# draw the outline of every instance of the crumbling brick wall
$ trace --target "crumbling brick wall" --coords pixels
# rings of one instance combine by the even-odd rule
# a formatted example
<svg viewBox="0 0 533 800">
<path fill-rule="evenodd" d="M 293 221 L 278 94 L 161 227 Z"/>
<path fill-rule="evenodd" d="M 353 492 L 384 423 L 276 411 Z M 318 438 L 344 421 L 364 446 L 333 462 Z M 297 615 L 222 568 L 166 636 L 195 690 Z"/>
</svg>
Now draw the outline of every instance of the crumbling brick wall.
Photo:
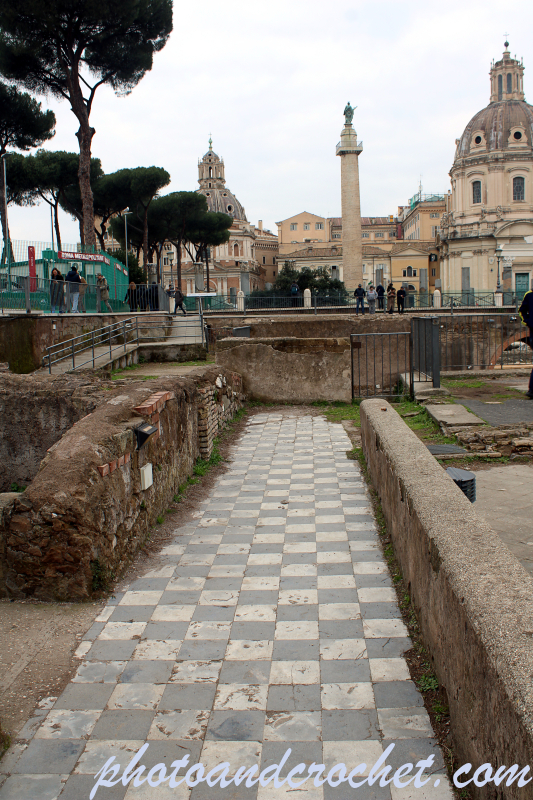
<svg viewBox="0 0 533 800">
<path fill-rule="evenodd" d="M 4 509 L 0 531 L 0 595 L 46 599 L 73 600 L 89 598 L 108 578 L 121 574 L 136 552 L 149 536 L 158 516 L 167 508 L 178 488 L 192 472 L 196 460 L 202 453 L 199 434 L 199 414 L 206 406 L 212 419 L 217 415 L 220 425 L 243 404 L 244 398 L 238 379 L 229 372 L 214 368 L 198 378 L 163 379 L 149 383 L 125 382 L 109 385 L 95 410 L 77 422 L 49 450 L 37 475 L 25 492 L 11 499 L 10 507 Z M 141 449 L 137 449 L 135 429 L 146 422 L 157 425 L 158 431 Z M 140 468 L 152 463 L 154 485 L 142 491 Z M 205 392 L 211 386 L 219 390 L 226 403 Z M 154 393 L 159 396 L 155 404 L 149 400 Z M 224 392 L 215 385 L 217 380 L 223 384 Z"/>
<path fill-rule="evenodd" d="M 221 374 L 216 377 L 214 384 L 210 382 L 199 388 L 200 399 L 198 414 L 198 430 L 200 454 L 205 460 L 209 459 L 212 453 L 215 439 L 218 433 L 242 406 L 241 398 L 243 394 L 242 377 L 236 373 L 231 373 L 227 375 Z"/>
</svg>

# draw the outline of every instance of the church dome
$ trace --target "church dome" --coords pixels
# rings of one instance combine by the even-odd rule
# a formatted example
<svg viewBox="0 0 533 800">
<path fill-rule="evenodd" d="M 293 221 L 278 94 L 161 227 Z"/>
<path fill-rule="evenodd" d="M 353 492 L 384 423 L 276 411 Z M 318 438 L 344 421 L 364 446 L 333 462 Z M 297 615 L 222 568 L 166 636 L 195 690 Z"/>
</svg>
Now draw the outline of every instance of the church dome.
<svg viewBox="0 0 533 800">
<path fill-rule="evenodd" d="M 205 196 L 207 200 L 209 211 L 225 213 L 238 221 L 247 222 L 245 211 L 243 207 L 232 192 L 225 186 L 225 170 L 224 161 L 212 150 L 212 142 L 210 138 L 208 151 L 198 163 L 200 187 L 197 191 Z"/>
<path fill-rule="evenodd" d="M 509 99 L 491 103 L 471 119 L 458 142 L 456 158 L 462 158 L 478 154 L 482 152 L 502 150 L 519 146 L 531 146 L 533 139 L 533 106 L 522 100 Z"/>
</svg>

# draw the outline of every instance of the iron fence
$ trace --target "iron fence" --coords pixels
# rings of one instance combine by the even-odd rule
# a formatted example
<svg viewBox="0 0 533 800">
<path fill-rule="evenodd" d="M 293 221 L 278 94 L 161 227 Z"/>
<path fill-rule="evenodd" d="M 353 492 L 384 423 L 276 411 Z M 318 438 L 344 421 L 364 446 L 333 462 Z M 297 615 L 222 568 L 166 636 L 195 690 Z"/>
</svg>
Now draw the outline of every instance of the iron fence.
<svg viewBox="0 0 533 800">
<path fill-rule="evenodd" d="M 411 363 L 411 357 L 410 350 L 411 336 L 409 332 L 387 333 L 350 334 L 351 354 L 351 376 L 352 398 L 385 397 L 397 396 L 402 394 L 407 380 L 412 392 Z"/>
<path fill-rule="evenodd" d="M 439 333 L 441 370 L 496 369 L 503 369 L 507 367 L 531 365 L 533 352 L 528 329 L 517 314 L 502 313 L 488 314 L 464 314 L 451 316 L 439 315 Z"/>
<path fill-rule="evenodd" d="M 410 369 L 410 383 L 412 386 L 414 382 L 431 383 L 434 388 L 440 388 L 440 344 L 439 340 L 440 328 L 440 317 L 413 317 L 411 321 L 410 344 L 411 348 Z"/>
</svg>

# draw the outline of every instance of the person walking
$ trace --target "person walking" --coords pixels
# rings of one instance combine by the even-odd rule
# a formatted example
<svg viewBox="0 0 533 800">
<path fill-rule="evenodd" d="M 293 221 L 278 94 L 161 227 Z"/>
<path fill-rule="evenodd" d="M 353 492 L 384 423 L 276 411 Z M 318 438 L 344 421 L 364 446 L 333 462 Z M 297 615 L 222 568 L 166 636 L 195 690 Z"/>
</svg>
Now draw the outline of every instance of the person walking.
<svg viewBox="0 0 533 800">
<path fill-rule="evenodd" d="M 100 291 L 100 296 L 101 302 L 105 303 L 109 312 L 113 313 L 113 310 L 109 302 L 109 287 L 106 279 L 101 272 L 97 276 L 97 287 Z M 102 311 L 102 307 L 100 310 Z"/>
<path fill-rule="evenodd" d="M 83 276 L 80 276 L 79 297 L 79 309 L 81 313 L 86 313 L 86 309 L 85 300 L 88 284 L 86 280 Z"/>
<path fill-rule="evenodd" d="M 364 298 L 366 293 L 361 284 L 360 283 L 354 292 L 354 296 L 356 299 L 356 315 L 360 314 L 359 313 L 359 307 L 364 316 Z"/>
<path fill-rule="evenodd" d="M 369 307 L 369 314 L 376 314 L 376 300 L 378 299 L 378 295 L 376 289 L 371 285 L 370 285 L 367 292 L 367 300 Z"/>
<path fill-rule="evenodd" d="M 397 293 L 397 301 L 398 313 L 404 313 L 405 307 L 405 298 L 407 293 L 404 287 L 405 286 L 401 286 Z"/>
<path fill-rule="evenodd" d="M 58 269 L 54 267 L 51 274 L 50 287 L 50 295 L 51 313 L 63 313 L 64 293 L 64 278 Z"/>
<path fill-rule="evenodd" d="M 124 302 L 128 303 L 131 313 L 136 312 L 138 303 L 137 300 L 137 290 L 136 285 L 133 281 L 129 283 Z"/>
<path fill-rule="evenodd" d="M 533 349 L 533 291 L 529 290 L 524 296 L 519 311 L 519 313 L 523 323 L 529 327 L 529 343 L 531 348 Z M 526 395 L 529 399 L 533 399 L 533 370 L 531 371 L 528 389 Z"/>
<path fill-rule="evenodd" d="M 80 277 L 77 271 L 77 267 L 73 265 L 68 273 L 67 272 L 66 280 L 69 284 L 70 292 L 70 304 L 72 313 L 78 313 L 79 293 L 79 285 L 81 281 Z"/>
<path fill-rule="evenodd" d="M 396 291 L 392 283 L 387 287 L 387 293 L 388 307 L 387 311 L 390 315 L 394 313 L 394 308 L 396 297 Z"/>
<path fill-rule="evenodd" d="M 185 299 L 181 289 L 176 288 L 174 292 L 174 298 L 175 302 L 174 315 L 178 315 L 177 314 L 178 307 L 182 311 L 183 315 L 186 315 L 186 312 L 183 306 L 184 299 Z"/>
<path fill-rule="evenodd" d="M 290 290 L 291 292 L 291 303 L 292 307 L 297 307 L 298 303 L 298 299 L 299 289 L 298 283 L 295 281 L 292 282 Z"/>
<path fill-rule="evenodd" d="M 376 287 L 376 291 L 378 296 L 378 309 L 380 310 L 384 310 L 384 303 L 385 289 L 381 283 Z"/>
</svg>

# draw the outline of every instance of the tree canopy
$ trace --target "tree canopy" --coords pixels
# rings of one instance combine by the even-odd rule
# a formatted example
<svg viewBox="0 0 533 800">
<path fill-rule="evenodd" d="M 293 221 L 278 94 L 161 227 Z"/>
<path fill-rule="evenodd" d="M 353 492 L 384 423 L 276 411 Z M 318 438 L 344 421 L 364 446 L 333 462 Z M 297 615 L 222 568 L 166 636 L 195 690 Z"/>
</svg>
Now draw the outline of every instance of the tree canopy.
<svg viewBox="0 0 533 800">
<path fill-rule="evenodd" d="M 25 92 L 20 92 L 16 87 L 0 82 L 0 156 L 5 155 L 10 147 L 25 151 L 38 146 L 55 135 L 56 118 L 52 110 L 42 111 L 40 103 Z M 0 171 L 0 213 L 4 242 L 9 242 L 4 201 L 4 172 L 3 165 Z M 9 157 L 8 162 L 12 158 L 14 154 Z M 4 246 L 4 254 L 7 252 Z"/>
<path fill-rule="evenodd" d="M 306 266 L 298 271 L 290 261 L 286 261 L 279 271 L 271 290 L 258 293 L 261 294 L 271 294 L 281 296 L 290 295 L 290 289 L 293 282 L 297 283 L 301 293 L 307 288 L 314 294 L 324 297 L 333 295 L 344 297 L 348 294 L 344 283 L 337 279 L 333 279 L 327 268 L 321 267 L 313 269 Z"/>
<path fill-rule="evenodd" d="M 128 94 L 152 67 L 154 53 L 163 48 L 172 30 L 172 0 L 78 0 L 74 2 L 67 0 L 19 0 L 15 3 L 0 3 L 0 73 L 35 93 L 49 93 L 68 102 L 79 123 L 77 134 L 80 151 L 78 175 L 82 205 L 83 229 L 83 244 L 95 246 L 94 212 L 90 173 L 91 147 L 95 131 L 89 121 L 96 90 L 106 83 L 119 95 Z"/>
</svg>

